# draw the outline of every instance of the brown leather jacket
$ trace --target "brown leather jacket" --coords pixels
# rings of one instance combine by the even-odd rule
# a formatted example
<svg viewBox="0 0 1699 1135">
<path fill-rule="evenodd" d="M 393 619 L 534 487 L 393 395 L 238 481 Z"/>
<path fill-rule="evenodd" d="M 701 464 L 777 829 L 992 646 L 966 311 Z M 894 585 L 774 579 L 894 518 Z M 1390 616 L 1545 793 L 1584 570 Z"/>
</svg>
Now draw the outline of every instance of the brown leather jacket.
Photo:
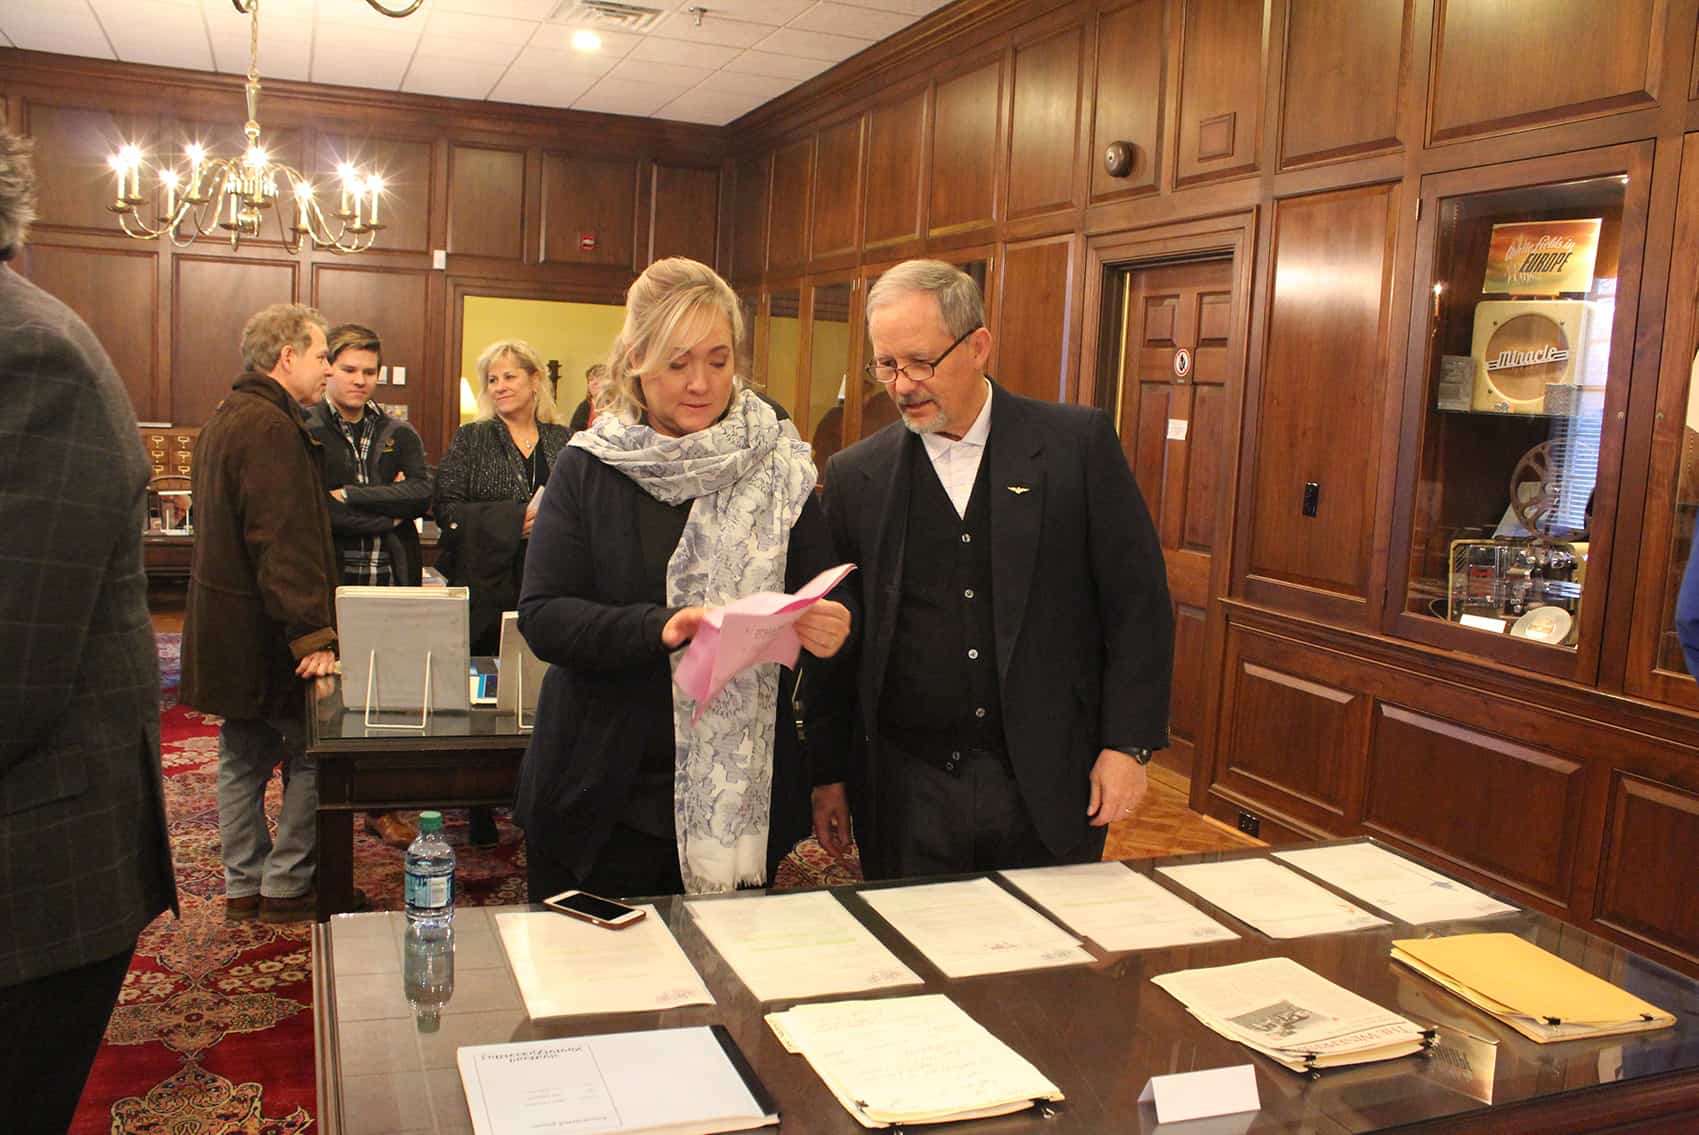
<svg viewBox="0 0 1699 1135">
<path fill-rule="evenodd" d="M 304 686 L 294 672 L 300 658 L 335 645 L 334 589 L 339 578 L 323 478 L 323 448 L 305 428 L 290 396 L 273 378 L 251 373 L 243 375 L 202 431 L 197 442 L 192 479 L 195 540 L 183 635 L 181 701 L 205 712 L 240 718 L 297 716 L 305 713 Z"/>
</svg>

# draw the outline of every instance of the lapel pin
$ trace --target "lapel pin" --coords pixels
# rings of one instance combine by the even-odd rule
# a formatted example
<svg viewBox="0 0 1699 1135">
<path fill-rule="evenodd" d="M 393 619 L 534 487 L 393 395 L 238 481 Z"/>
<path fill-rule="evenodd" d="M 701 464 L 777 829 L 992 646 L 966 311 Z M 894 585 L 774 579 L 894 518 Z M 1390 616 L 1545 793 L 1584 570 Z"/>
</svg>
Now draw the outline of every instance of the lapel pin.
<svg viewBox="0 0 1699 1135">
<path fill-rule="evenodd" d="M 1009 491 L 1017 495 L 1021 495 L 1030 491 L 1030 487 L 1021 485 L 1011 485 L 1006 486 Z"/>
</svg>

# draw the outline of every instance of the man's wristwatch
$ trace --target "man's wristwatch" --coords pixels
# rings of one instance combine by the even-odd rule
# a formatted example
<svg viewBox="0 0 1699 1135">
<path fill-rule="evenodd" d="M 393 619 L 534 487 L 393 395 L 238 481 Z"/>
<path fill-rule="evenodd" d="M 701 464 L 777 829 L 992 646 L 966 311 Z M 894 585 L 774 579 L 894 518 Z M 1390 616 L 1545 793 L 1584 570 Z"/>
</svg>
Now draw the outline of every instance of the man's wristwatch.
<svg viewBox="0 0 1699 1135">
<path fill-rule="evenodd" d="M 1127 750 L 1123 750 L 1127 755 L 1132 757 L 1139 765 L 1144 766 L 1149 764 L 1153 758 L 1154 754 L 1153 750 L 1146 748 L 1132 748 Z"/>
</svg>

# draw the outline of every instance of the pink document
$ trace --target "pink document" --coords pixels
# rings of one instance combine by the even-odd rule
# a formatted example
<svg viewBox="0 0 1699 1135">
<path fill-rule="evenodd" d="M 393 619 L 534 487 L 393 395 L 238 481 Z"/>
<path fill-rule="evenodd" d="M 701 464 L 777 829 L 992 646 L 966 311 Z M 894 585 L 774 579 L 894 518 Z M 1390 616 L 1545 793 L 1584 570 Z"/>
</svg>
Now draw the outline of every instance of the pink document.
<svg viewBox="0 0 1699 1135">
<path fill-rule="evenodd" d="M 843 563 L 818 575 L 792 595 L 762 591 L 709 611 L 676 669 L 675 681 L 696 703 L 693 722 L 734 676 L 753 665 L 773 661 L 793 669 L 802 646 L 793 625 L 813 603 L 823 598 L 857 566 Z"/>
</svg>

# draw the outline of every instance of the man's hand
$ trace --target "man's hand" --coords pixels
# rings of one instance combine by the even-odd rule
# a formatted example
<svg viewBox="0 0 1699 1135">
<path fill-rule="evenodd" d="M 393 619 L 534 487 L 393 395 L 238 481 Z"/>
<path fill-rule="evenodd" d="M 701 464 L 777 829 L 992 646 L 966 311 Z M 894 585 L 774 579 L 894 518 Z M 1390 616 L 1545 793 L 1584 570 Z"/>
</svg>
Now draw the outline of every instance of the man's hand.
<svg viewBox="0 0 1699 1135">
<path fill-rule="evenodd" d="M 299 661 L 296 671 L 297 676 L 304 679 L 327 677 L 333 674 L 336 661 L 335 652 L 328 650 L 321 650 L 306 655 Z"/>
<path fill-rule="evenodd" d="M 398 470 L 392 482 L 393 483 L 398 483 L 406 480 L 406 476 L 404 470 Z"/>
<path fill-rule="evenodd" d="M 669 649 L 677 648 L 694 637 L 707 613 L 707 608 L 700 606 L 693 606 L 680 609 L 667 621 L 662 631 L 662 642 Z"/>
<path fill-rule="evenodd" d="M 841 858 L 847 854 L 852 842 L 852 832 L 845 783 L 838 783 L 816 786 L 812 791 L 813 830 L 818 843 L 834 858 Z"/>
<path fill-rule="evenodd" d="M 347 503 L 347 496 L 345 488 L 339 488 L 330 491 L 329 495 L 334 499 L 341 503 Z"/>
<path fill-rule="evenodd" d="M 1148 787 L 1147 769 L 1132 757 L 1114 749 L 1103 749 L 1090 772 L 1091 793 L 1087 811 L 1092 826 L 1103 826 L 1130 816 L 1144 796 Z"/>
<path fill-rule="evenodd" d="M 830 658 L 838 652 L 849 634 L 851 623 L 850 613 L 845 606 L 832 600 L 823 599 L 816 602 L 795 622 L 794 627 L 803 647 L 818 658 Z"/>
</svg>

